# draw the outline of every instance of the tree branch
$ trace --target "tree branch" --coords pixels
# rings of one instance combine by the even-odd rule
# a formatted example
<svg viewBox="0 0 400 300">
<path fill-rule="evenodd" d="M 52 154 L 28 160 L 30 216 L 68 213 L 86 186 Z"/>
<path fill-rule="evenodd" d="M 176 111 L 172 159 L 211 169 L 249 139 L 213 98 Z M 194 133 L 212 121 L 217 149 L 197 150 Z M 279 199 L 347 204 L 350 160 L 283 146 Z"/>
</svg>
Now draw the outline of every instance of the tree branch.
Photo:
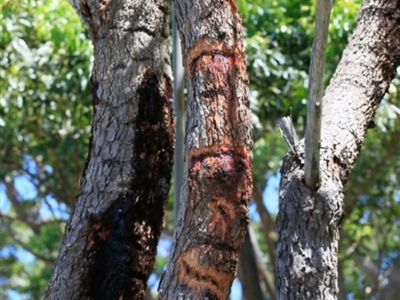
<svg viewBox="0 0 400 300">
<path fill-rule="evenodd" d="M 349 217 L 351 213 L 356 205 L 360 196 L 364 194 L 373 181 L 380 170 L 384 167 L 387 162 L 393 155 L 396 149 L 398 149 L 399 141 L 398 137 L 399 132 L 392 132 L 390 141 L 389 145 L 385 147 L 387 150 L 386 154 L 383 157 L 368 173 L 368 177 L 365 179 L 363 184 L 357 190 L 352 193 L 353 195 L 350 201 L 346 202 L 345 209 L 345 213 L 344 220 Z M 348 190 L 350 191 L 354 188 L 354 184 L 351 184 Z"/>
<path fill-rule="evenodd" d="M 13 221 L 19 221 L 25 223 L 30 227 L 37 227 L 49 225 L 55 225 L 63 223 L 65 223 L 69 220 L 58 219 L 41 221 L 39 220 L 29 220 L 25 219 L 19 215 L 15 214 L 4 213 L 0 211 L 0 217 L 3 218 Z"/>
<path fill-rule="evenodd" d="M 312 55 L 309 76 L 309 93 L 307 109 L 307 119 L 305 143 L 305 182 L 310 189 L 315 190 L 320 180 L 320 150 L 321 128 L 322 105 L 323 87 L 323 80 L 328 33 L 330 16 L 333 3 L 331 0 L 318 0 L 317 4 L 316 27 L 312 50 Z"/>
<path fill-rule="evenodd" d="M 238 276 L 242 284 L 242 291 L 243 295 L 246 300 L 253 300 L 264 299 L 260 284 L 260 281 L 258 269 L 258 264 L 256 259 L 255 250 L 252 243 L 250 233 L 251 227 L 249 224 L 240 253 L 239 261 Z"/>
<path fill-rule="evenodd" d="M 17 218 L 21 221 L 28 225 L 33 231 L 35 234 L 39 234 L 40 230 L 40 229 L 35 223 L 35 218 L 32 217 L 22 205 L 21 207 L 21 197 L 15 187 L 13 182 L 4 182 L 7 197 L 10 202 L 16 213 L 15 218 Z"/>
<path fill-rule="evenodd" d="M 373 288 L 374 288 L 378 285 L 380 272 L 379 271 L 378 267 L 373 263 L 369 257 L 365 256 L 360 256 L 358 255 L 354 257 L 354 259 L 355 263 L 361 272 L 363 273 L 372 289 Z"/>
<path fill-rule="evenodd" d="M 259 272 L 265 284 L 270 295 L 270 299 L 274 300 L 275 299 L 277 298 L 276 293 L 276 286 L 274 280 L 270 275 L 263 261 L 262 257 L 262 253 L 259 247 L 253 228 L 250 226 L 248 227 L 250 239 L 254 253 L 254 254 Z M 273 261 L 273 266 L 275 262 L 276 261 Z M 274 270 L 275 272 L 275 267 Z"/>
<path fill-rule="evenodd" d="M 10 227 L 6 224 L 2 223 L 4 224 L 2 224 L 5 231 L 14 242 L 33 255 L 38 259 L 44 262 L 48 265 L 53 267 L 56 259 L 50 258 L 43 255 L 37 252 L 31 248 L 26 244 L 15 237 L 15 235 L 12 231 Z"/>
<path fill-rule="evenodd" d="M 400 284 L 400 255 L 398 254 L 396 259 L 395 259 L 391 270 L 387 278 L 388 280 L 387 284 L 382 288 L 380 292 L 376 298 L 378 300 L 397 300 L 399 295 L 398 291 Z"/>
<path fill-rule="evenodd" d="M 42 178 L 39 172 L 39 174 L 35 174 L 31 172 L 26 168 L 27 169 L 23 169 L 26 174 L 31 177 L 31 181 L 35 186 L 38 191 L 40 191 L 40 185 L 44 185 L 47 189 L 53 196 L 57 201 L 59 203 L 63 203 L 67 205 L 72 211 L 74 207 L 70 204 L 75 201 L 71 199 L 65 191 L 65 189 L 57 187 L 50 183 L 48 178 Z M 46 197 L 43 197 L 43 198 L 52 214 L 54 215 L 54 212 L 51 206 L 46 199 Z M 32 182 L 36 179 L 37 183 Z M 73 196 L 72 199 L 76 199 Z"/>
<path fill-rule="evenodd" d="M 275 242 L 271 236 L 274 231 L 274 222 L 269 212 L 263 203 L 262 195 L 256 185 L 253 185 L 253 192 L 252 197 L 256 204 L 259 213 L 262 226 L 262 230 L 264 238 L 267 244 L 267 248 L 270 260 L 272 265 L 275 265 L 276 259 L 276 249 Z M 276 278 L 276 270 L 277 269 L 273 268 L 274 276 Z"/>
<path fill-rule="evenodd" d="M 181 192 L 181 186 L 184 170 L 184 155 L 185 123 L 185 117 L 184 88 L 184 70 L 183 65 L 181 44 L 175 18 L 175 10 L 172 8 L 172 19 L 173 51 L 172 59 L 174 82 L 174 106 L 176 119 L 175 128 L 175 138 L 174 161 L 173 171 L 174 181 L 174 224 L 176 225 L 178 219 L 179 209 L 179 204 Z"/>
</svg>

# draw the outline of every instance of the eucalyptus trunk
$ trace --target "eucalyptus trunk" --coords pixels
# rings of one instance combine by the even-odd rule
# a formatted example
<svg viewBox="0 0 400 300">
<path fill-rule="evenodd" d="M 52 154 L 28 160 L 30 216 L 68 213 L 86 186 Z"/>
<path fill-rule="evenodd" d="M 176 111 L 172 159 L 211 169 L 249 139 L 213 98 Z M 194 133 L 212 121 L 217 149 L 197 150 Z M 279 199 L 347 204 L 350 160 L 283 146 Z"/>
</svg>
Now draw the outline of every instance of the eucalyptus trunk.
<svg viewBox="0 0 400 300">
<path fill-rule="evenodd" d="M 236 274 L 239 251 L 248 225 L 248 202 L 252 192 L 251 154 L 252 138 L 252 128 L 247 75 L 240 15 L 234 1 L 215 1 L 177 0 L 175 4 L 176 19 L 181 38 L 187 82 L 188 98 L 188 121 L 186 134 L 185 171 L 181 196 L 181 207 L 169 263 L 160 284 L 159 295 L 160 299 L 226 299 L 229 295 L 232 282 Z"/>
<path fill-rule="evenodd" d="M 172 103 L 172 80 L 168 47 L 169 1 L 157 0 L 140 1 L 136 0 L 102 1 L 94 0 L 73 0 L 72 4 L 87 26 L 94 48 L 94 65 L 91 79 L 94 113 L 88 158 L 81 181 L 75 210 L 68 222 L 60 253 L 51 279 L 46 292 L 46 299 L 60 300 L 87 299 L 143 299 L 149 275 L 153 271 L 157 244 L 161 232 L 165 205 L 170 185 L 173 160 L 174 123 Z"/>
<path fill-rule="evenodd" d="M 276 227 L 279 234 L 277 253 L 278 299 L 338 299 L 338 267 L 337 260 L 339 233 L 343 212 L 344 185 L 357 157 L 373 116 L 393 77 L 400 60 L 400 0 L 365 0 L 360 10 L 357 26 L 344 52 L 340 63 L 326 91 L 323 103 L 320 162 L 321 174 L 321 183 L 317 191 L 310 190 L 304 182 L 304 140 L 285 156 L 281 170 L 280 203 Z"/>
</svg>

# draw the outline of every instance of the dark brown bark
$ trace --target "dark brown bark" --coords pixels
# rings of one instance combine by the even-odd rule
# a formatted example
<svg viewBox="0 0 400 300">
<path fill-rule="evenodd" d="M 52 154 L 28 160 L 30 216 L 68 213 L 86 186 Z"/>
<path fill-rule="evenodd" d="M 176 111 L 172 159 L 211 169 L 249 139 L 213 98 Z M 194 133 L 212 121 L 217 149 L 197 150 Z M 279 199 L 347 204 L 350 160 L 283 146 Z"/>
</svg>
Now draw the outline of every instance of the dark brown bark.
<svg viewBox="0 0 400 300">
<path fill-rule="evenodd" d="M 140 1 L 136 0 L 100 1 L 73 0 L 72 4 L 87 25 L 94 45 L 95 60 L 91 79 L 94 110 L 94 115 L 88 160 L 81 181 L 76 207 L 66 227 L 66 232 L 54 272 L 46 293 L 46 299 L 95 299 L 143 299 L 149 274 L 153 269 L 157 244 L 161 231 L 165 204 L 168 194 L 172 169 L 174 126 L 172 104 L 172 86 L 167 39 L 168 33 L 169 2 L 158 0 Z"/>
<path fill-rule="evenodd" d="M 159 294 L 161 299 L 227 299 L 236 272 L 238 257 L 248 221 L 248 203 L 252 190 L 251 158 L 252 132 L 251 115 L 249 108 L 248 84 L 241 26 L 241 19 L 234 1 L 215 1 L 177 0 L 175 4 L 177 24 L 181 36 L 188 91 L 188 120 L 186 140 L 186 160 L 185 173 L 181 197 L 181 207 L 169 264 L 160 285 Z"/>
<path fill-rule="evenodd" d="M 279 236 L 277 252 L 278 299 L 338 299 L 337 276 L 337 255 L 340 224 L 343 218 L 343 205 L 344 185 L 361 147 L 366 131 L 380 101 L 388 88 L 400 59 L 400 0 L 365 0 L 358 17 L 358 24 L 333 78 L 325 94 L 322 119 L 321 162 L 321 185 L 317 191 L 311 191 L 304 183 L 303 159 L 304 155 L 303 140 L 297 147 L 296 153 L 290 152 L 284 157 L 280 187 L 280 208 L 276 226 Z"/>
</svg>

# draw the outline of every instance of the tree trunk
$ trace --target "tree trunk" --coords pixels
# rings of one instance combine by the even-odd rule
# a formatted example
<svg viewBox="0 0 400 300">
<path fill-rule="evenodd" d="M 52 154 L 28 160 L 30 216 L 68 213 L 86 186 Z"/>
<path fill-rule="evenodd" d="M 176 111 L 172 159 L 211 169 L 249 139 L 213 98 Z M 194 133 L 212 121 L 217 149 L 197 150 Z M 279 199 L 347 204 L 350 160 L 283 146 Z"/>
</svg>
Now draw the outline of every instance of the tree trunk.
<svg viewBox="0 0 400 300">
<path fill-rule="evenodd" d="M 181 36 L 188 90 L 188 121 L 186 139 L 185 164 L 185 174 L 182 188 L 180 213 L 169 263 L 160 284 L 159 295 L 160 299 L 227 299 L 236 272 L 238 257 L 248 221 L 248 203 L 252 190 L 251 156 L 252 134 L 251 114 L 249 108 L 248 81 L 247 76 L 240 16 L 234 1 L 216 1 L 177 0 L 175 4 L 177 23 Z"/>
<path fill-rule="evenodd" d="M 317 191 L 311 191 L 304 183 L 304 140 L 297 146 L 295 153 L 291 151 L 285 156 L 281 170 L 280 197 L 280 208 L 276 226 L 279 233 L 279 239 L 277 251 L 278 299 L 338 299 L 337 276 L 337 255 L 340 224 L 343 217 L 343 205 L 344 185 L 362 145 L 365 134 L 378 105 L 388 88 L 400 59 L 400 0 L 365 0 L 359 15 L 358 24 L 333 78 L 325 94 L 322 119 L 321 162 L 321 185 Z"/>
<path fill-rule="evenodd" d="M 245 300 L 263 300 L 264 298 L 261 288 L 260 283 L 259 274 L 256 257 L 255 256 L 255 250 L 252 243 L 250 233 L 251 229 L 249 225 L 245 235 L 243 245 L 240 252 L 238 274 L 238 276 L 242 286 L 242 293 Z"/>
<path fill-rule="evenodd" d="M 81 181 L 76 207 L 67 225 L 62 247 L 46 293 L 46 299 L 96 299 L 143 299 L 149 274 L 153 271 L 157 243 L 161 232 L 165 204 L 168 194 L 172 170 L 174 125 L 172 102 L 172 84 L 168 45 L 169 1 L 137 1 L 133 0 L 117 1 L 73 0 L 72 4 L 87 25 L 94 47 L 95 59 L 91 81 L 93 94 L 94 116 L 88 159 Z"/>
</svg>

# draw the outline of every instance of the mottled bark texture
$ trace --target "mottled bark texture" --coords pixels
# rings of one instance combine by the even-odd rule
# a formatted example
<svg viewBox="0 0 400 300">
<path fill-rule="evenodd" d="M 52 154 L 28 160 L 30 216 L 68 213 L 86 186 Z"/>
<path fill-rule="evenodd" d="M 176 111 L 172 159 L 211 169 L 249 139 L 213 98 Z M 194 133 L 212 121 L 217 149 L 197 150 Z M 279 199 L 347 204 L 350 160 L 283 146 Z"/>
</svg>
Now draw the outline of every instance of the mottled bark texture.
<svg viewBox="0 0 400 300">
<path fill-rule="evenodd" d="M 278 292 L 278 299 L 338 299 L 337 275 L 337 259 L 339 232 L 343 211 L 344 185 L 361 147 L 367 130 L 378 105 L 385 93 L 393 77 L 400 58 L 400 0 L 365 0 L 359 14 L 357 26 L 344 53 L 334 76 L 325 94 L 322 119 L 321 150 L 321 185 L 317 191 L 311 191 L 304 183 L 303 159 L 304 155 L 304 141 L 300 142 L 295 153 L 290 152 L 284 157 L 280 187 L 280 209 L 276 225 L 279 236 L 277 252 Z"/>
<path fill-rule="evenodd" d="M 235 276 L 240 247 L 242 243 L 248 221 L 248 203 L 252 190 L 251 155 L 252 135 L 251 113 L 249 107 L 248 83 L 241 25 L 241 19 L 234 1 L 215 1 L 175 0 L 176 18 L 181 38 L 187 77 L 188 101 L 188 120 L 186 136 L 185 171 L 181 197 L 181 206 L 178 223 L 169 263 L 160 285 L 159 292 L 160 299 L 227 299 L 232 282 Z"/>
<path fill-rule="evenodd" d="M 95 299 L 143 299 L 148 277 L 153 270 L 157 244 L 162 228 L 164 209 L 170 184 L 173 158 L 174 119 L 172 105 L 172 85 L 168 46 L 169 2 L 161 0 L 121 0 L 109 1 L 87 0 L 73 0 L 72 4 L 87 25 L 93 42 L 95 59 L 91 81 L 93 94 L 94 116 L 88 159 L 81 181 L 76 207 L 66 227 L 66 231 L 55 269 L 46 293 L 46 299 Z"/>
</svg>

